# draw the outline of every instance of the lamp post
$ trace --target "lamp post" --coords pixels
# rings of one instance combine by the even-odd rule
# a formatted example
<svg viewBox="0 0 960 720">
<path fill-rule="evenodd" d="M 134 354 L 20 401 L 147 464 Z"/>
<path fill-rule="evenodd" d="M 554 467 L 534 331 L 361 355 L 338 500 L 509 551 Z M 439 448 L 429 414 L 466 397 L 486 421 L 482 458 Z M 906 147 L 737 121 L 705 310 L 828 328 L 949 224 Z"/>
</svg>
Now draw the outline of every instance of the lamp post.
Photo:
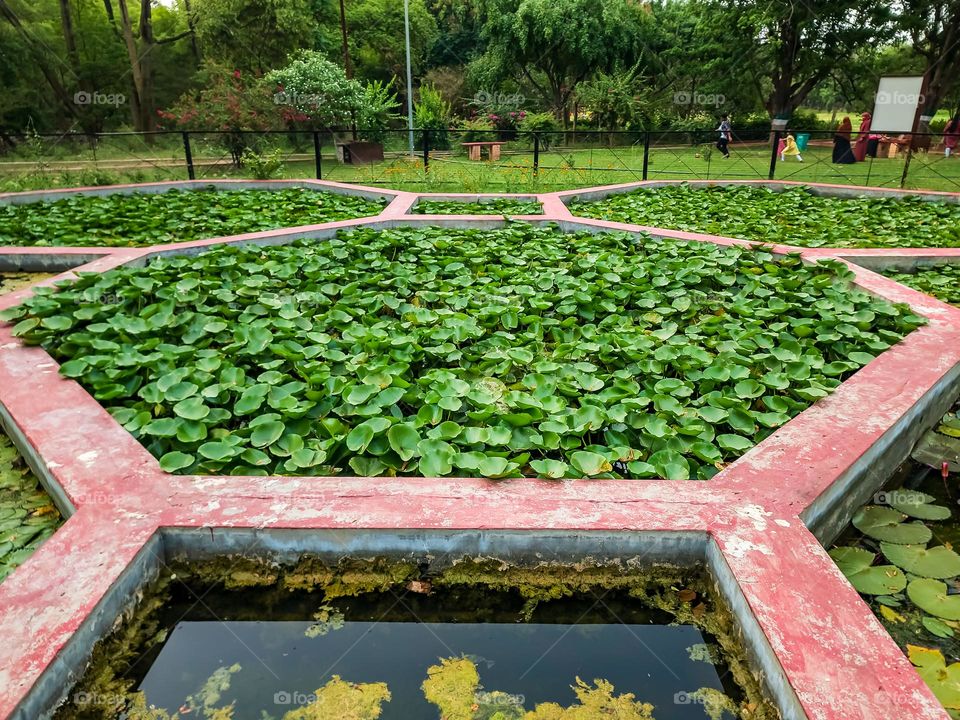
<svg viewBox="0 0 960 720">
<path fill-rule="evenodd" d="M 405 41 L 406 45 L 406 71 L 407 93 L 408 136 L 409 148 L 409 152 L 412 158 L 414 155 L 413 109 L 412 88 L 411 53 L 410 42 L 409 0 L 404 0 Z"/>
</svg>

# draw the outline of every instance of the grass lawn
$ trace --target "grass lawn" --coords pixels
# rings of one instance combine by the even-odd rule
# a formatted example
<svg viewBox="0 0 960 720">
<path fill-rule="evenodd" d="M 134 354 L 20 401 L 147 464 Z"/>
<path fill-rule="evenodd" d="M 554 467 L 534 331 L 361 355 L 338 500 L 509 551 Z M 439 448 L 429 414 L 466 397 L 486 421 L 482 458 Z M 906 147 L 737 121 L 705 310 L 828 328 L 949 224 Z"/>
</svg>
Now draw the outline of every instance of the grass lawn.
<svg viewBox="0 0 960 720">
<path fill-rule="evenodd" d="M 341 165 L 330 152 L 323 157 L 323 179 L 429 192 L 544 192 L 642 180 L 643 148 L 639 145 L 613 148 L 557 148 L 540 154 L 539 174 L 533 174 L 533 153 L 526 149 L 511 151 L 508 146 L 498 162 L 473 162 L 456 153 L 433 153 L 425 173 L 421 156 L 391 155 L 384 162 L 366 166 Z M 89 154 L 42 163 L 0 160 L 0 190 L 11 191 L 55 187 L 187 179 L 181 152 L 171 146 L 143 154 L 91 159 Z M 647 179 L 767 179 L 771 153 L 765 146 L 734 144 L 731 159 L 723 159 L 710 145 L 650 148 Z M 853 165 L 835 165 L 830 162 L 830 146 L 810 146 L 804 154 L 804 164 L 791 159 L 776 166 L 775 179 L 862 185 L 877 187 L 899 187 L 905 159 L 878 159 Z M 905 188 L 960 191 L 960 159 L 946 159 L 934 152 L 914 155 Z M 216 148 L 198 142 L 194 156 L 197 178 L 252 177 L 249 169 L 235 170 Z M 316 177 L 312 152 L 287 153 L 281 177 L 308 178 Z"/>
</svg>

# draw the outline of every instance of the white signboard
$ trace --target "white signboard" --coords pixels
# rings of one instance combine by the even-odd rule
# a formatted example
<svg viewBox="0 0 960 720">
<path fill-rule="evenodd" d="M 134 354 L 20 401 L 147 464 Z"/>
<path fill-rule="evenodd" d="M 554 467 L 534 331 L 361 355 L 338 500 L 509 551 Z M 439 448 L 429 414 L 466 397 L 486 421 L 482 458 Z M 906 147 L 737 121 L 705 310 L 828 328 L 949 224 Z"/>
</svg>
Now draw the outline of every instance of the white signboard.
<svg viewBox="0 0 960 720">
<path fill-rule="evenodd" d="M 889 134 L 907 133 L 912 132 L 918 107 L 923 99 L 921 93 L 923 81 L 922 76 L 888 76 L 880 79 L 872 116 L 871 131 Z"/>
</svg>

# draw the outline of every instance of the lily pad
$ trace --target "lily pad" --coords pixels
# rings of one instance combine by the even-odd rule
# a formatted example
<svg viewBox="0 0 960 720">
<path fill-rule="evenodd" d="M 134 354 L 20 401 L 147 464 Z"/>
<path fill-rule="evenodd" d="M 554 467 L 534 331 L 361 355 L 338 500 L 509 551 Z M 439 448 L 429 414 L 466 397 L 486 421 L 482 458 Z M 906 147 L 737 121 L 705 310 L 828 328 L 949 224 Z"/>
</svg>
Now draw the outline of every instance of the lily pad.
<svg viewBox="0 0 960 720">
<path fill-rule="evenodd" d="M 907 587 L 907 594 L 911 601 L 918 607 L 931 615 L 948 620 L 960 620 L 960 595 L 948 595 L 946 584 L 937 580 L 926 578 L 912 580 Z"/>
<path fill-rule="evenodd" d="M 944 506 L 932 504 L 936 499 L 932 496 L 916 490 L 897 489 L 889 491 L 885 494 L 888 498 L 887 503 L 895 509 L 911 517 L 925 520 L 938 521 L 947 519 L 951 517 L 951 510 Z"/>
<path fill-rule="evenodd" d="M 831 557 L 856 590 L 861 594 L 882 596 L 902 591 L 907 585 L 906 578 L 899 569 L 891 565 L 873 566 L 876 555 L 860 548 L 850 547 L 840 547 L 830 551 Z"/>
<path fill-rule="evenodd" d="M 903 523 L 907 516 L 890 508 L 879 506 L 864 506 L 854 516 L 852 522 L 855 527 L 866 535 L 875 539 L 892 543 L 905 544 L 926 544 L 932 537 L 932 531 L 920 522 Z"/>
<path fill-rule="evenodd" d="M 911 645 L 907 645 L 908 656 L 911 662 L 916 668 L 918 673 L 934 694 L 939 702 L 947 709 L 956 710 L 960 709 L 960 663 L 953 663 L 948 666 L 942 653 L 938 650 Z"/>
<path fill-rule="evenodd" d="M 890 561 L 907 572 L 921 577 L 945 579 L 960 575 L 960 555 L 947 547 L 939 546 L 928 548 L 923 545 L 907 545 L 882 542 L 881 549 L 885 557 Z"/>
</svg>

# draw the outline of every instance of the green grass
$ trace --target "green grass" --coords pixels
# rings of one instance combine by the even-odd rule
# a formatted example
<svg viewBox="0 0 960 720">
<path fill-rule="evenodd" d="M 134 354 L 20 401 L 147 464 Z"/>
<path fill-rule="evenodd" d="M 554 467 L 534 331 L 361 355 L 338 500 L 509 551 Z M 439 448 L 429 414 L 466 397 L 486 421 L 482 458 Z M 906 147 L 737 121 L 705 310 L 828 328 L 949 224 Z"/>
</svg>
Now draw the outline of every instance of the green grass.
<svg viewBox="0 0 960 720">
<path fill-rule="evenodd" d="M 642 180 L 643 150 L 641 145 L 624 147 L 565 150 L 561 148 L 541 153 L 539 173 L 534 174 L 530 149 L 511 152 L 509 146 L 499 162 L 473 162 L 458 154 L 432 154 L 428 172 L 424 172 L 422 156 L 390 156 L 384 162 L 369 166 L 341 165 L 330 153 L 323 158 L 323 179 L 431 192 L 544 192 Z M 724 160 L 710 144 L 693 147 L 652 147 L 649 154 L 648 179 L 705 179 L 724 180 L 767 179 L 771 152 L 763 145 L 733 145 L 733 157 Z M 186 179 L 186 170 L 181 157 L 172 150 L 160 157 L 178 158 L 173 167 L 155 167 L 153 156 L 143 156 L 141 168 L 112 168 L 109 161 L 98 161 L 97 166 L 64 171 L 61 166 L 36 164 L 16 169 L 0 160 L 0 189 L 11 191 L 90 184 Z M 791 160 L 776 165 L 775 179 L 889 187 L 899 187 L 904 165 L 904 158 L 880 159 L 853 165 L 832 165 L 830 146 L 810 146 L 804 154 L 804 164 Z M 914 155 L 905 188 L 960 191 L 960 158 L 947 160 L 934 152 Z M 221 155 L 210 150 L 195 153 L 197 178 L 250 177 L 250 171 L 236 170 L 222 163 Z M 314 159 L 310 158 L 286 161 L 282 176 L 289 178 L 315 178 Z M 203 162 L 221 159 L 221 165 L 209 166 Z"/>
</svg>

